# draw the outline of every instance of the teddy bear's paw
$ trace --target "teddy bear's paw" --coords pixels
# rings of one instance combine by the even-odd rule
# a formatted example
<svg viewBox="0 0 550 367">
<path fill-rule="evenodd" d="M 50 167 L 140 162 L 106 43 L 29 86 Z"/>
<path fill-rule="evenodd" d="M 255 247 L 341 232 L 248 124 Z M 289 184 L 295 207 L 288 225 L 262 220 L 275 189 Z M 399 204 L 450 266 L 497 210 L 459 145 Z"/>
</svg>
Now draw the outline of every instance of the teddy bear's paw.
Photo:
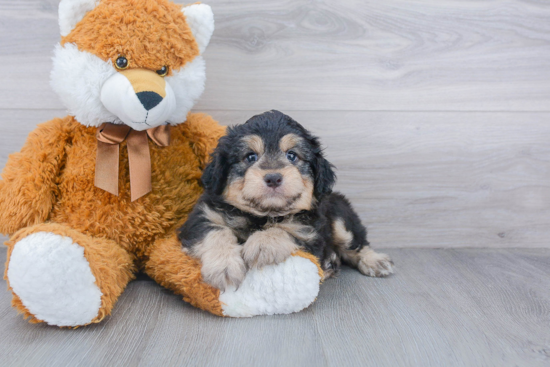
<svg viewBox="0 0 550 367">
<path fill-rule="evenodd" d="M 238 317 L 248 317 L 260 315 L 287 314 L 300 311 L 307 307 L 315 301 L 319 291 L 319 285 L 321 277 L 317 265 L 308 259 L 298 256 L 291 256 L 279 264 L 266 266 L 262 268 L 253 268 L 249 270 L 239 288 L 230 287 L 225 292 L 221 293 L 219 299 L 222 305 L 222 311 L 225 316 Z"/>
<path fill-rule="evenodd" d="M 278 228 L 272 228 L 255 232 L 248 238 L 243 247 L 242 254 L 246 264 L 250 268 L 261 268 L 268 265 L 275 265 L 281 263 L 291 256 L 298 248 L 294 241 L 286 231 Z"/>
<path fill-rule="evenodd" d="M 7 275 L 10 285 L 25 307 L 38 319 L 46 322 L 51 325 L 64 326 L 76 326 L 88 324 L 97 316 L 101 305 L 101 298 L 102 294 L 96 283 L 88 262 L 84 254 L 84 248 L 77 244 L 70 238 L 47 232 L 37 232 L 26 237 L 16 243 L 9 261 Z"/>
<path fill-rule="evenodd" d="M 360 255 L 360 259 L 357 265 L 358 270 L 363 274 L 368 276 L 375 277 L 385 277 L 390 275 L 394 273 L 394 266 L 393 262 L 390 257 L 386 254 L 378 253 L 367 247 L 364 247 L 359 254 Z"/>
</svg>

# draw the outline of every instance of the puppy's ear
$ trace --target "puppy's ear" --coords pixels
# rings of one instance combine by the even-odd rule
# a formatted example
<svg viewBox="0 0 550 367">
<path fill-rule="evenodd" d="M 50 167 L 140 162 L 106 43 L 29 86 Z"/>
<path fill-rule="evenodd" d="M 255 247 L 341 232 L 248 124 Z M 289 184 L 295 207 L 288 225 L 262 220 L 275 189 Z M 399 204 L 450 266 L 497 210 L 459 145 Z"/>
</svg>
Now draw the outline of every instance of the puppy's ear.
<svg viewBox="0 0 550 367">
<path fill-rule="evenodd" d="M 220 195 L 223 191 L 225 187 L 229 170 L 229 166 L 227 157 L 223 154 L 217 149 L 212 155 L 212 160 L 206 167 L 203 173 L 202 178 L 202 182 L 204 187 L 207 192 L 211 194 Z"/>
<path fill-rule="evenodd" d="M 317 199 L 319 199 L 323 196 L 331 193 L 334 185 L 336 181 L 336 176 L 333 170 L 333 165 L 325 159 L 321 152 L 317 153 L 313 163 L 313 168 L 315 180 L 314 185 L 314 194 Z"/>
</svg>

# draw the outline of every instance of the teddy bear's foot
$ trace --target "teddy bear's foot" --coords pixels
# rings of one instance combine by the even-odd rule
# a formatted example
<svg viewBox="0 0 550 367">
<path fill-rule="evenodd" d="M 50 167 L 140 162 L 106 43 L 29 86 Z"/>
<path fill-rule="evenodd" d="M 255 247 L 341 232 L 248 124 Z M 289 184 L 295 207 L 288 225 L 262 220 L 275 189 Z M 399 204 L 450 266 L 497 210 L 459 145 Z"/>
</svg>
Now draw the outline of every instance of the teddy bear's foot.
<svg viewBox="0 0 550 367">
<path fill-rule="evenodd" d="M 14 306 L 31 318 L 32 321 L 41 321 L 58 326 L 79 326 L 97 322 L 109 313 L 118 295 L 116 285 L 122 279 L 122 290 L 130 278 L 129 274 L 120 274 L 124 267 L 120 268 L 115 259 L 105 258 L 102 252 L 101 245 L 104 239 L 96 241 L 92 238 L 65 227 L 57 225 L 61 231 L 39 231 L 28 234 L 16 236 L 11 240 L 6 278 L 14 295 Z M 126 267 L 132 266 L 126 255 Z M 114 275 L 114 279 L 107 278 Z"/>
<path fill-rule="evenodd" d="M 319 291 L 319 284 L 322 277 L 322 271 L 316 258 L 312 255 L 299 251 L 281 263 L 252 269 L 248 271 L 243 281 L 238 288 L 233 287 L 222 292 L 206 283 L 202 279 L 200 262 L 183 251 L 182 245 L 175 235 L 158 240 L 150 247 L 149 259 L 146 263 L 145 272 L 160 284 L 183 296 L 184 300 L 195 306 L 220 316 L 241 317 L 248 317 L 260 315 L 285 314 L 301 311 L 315 301 Z"/>
<path fill-rule="evenodd" d="M 314 302 L 318 294 L 321 276 L 318 266 L 311 260 L 315 260 L 306 253 L 298 253 L 298 255 L 291 256 L 281 263 L 249 270 L 244 280 L 238 288 L 229 289 L 221 293 L 219 299 L 222 304 L 222 308 L 224 316 L 239 317 L 250 317 L 260 315 L 287 314 L 301 311 Z"/>
<path fill-rule="evenodd" d="M 84 255 L 84 249 L 70 238 L 46 232 L 40 232 L 29 235 L 17 243 L 12 253 L 7 274 L 10 281 L 10 285 L 28 310 L 36 317 L 52 325 L 63 326 L 74 326 L 88 324 L 97 316 L 101 306 L 101 299 L 102 293 L 97 285 L 96 280 Z"/>
</svg>

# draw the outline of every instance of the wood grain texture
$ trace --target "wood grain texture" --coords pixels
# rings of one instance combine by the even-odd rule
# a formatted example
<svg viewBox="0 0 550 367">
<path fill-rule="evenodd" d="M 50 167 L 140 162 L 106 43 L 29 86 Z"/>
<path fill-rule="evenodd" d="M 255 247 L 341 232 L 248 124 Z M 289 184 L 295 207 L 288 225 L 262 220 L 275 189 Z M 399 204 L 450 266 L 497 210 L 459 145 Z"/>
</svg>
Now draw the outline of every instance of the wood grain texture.
<svg viewBox="0 0 550 367">
<path fill-rule="evenodd" d="M 339 278 L 326 281 L 315 304 L 299 314 L 245 319 L 222 319 L 193 308 L 145 277 L 131 283 L 114 310 L 113 315 L 100 324 L 73 330 L 26 323 L 9 305 L 10 297 L 6 291 L 0 292 L 0 359 L 2 366 L 58 366 L 71 365 L 94 366 L 219 366 L 438 366 L 547 366 L 550 362 L 550 336 L 548 332 L 550 308 L 550 249 L 472 249 L 432 250 L 390 249 L 389 253 L 398 265 L 396 275 L 386 279 L 367 278 L 350 269 L 345 269 Z M 0 252 L 0 262 L 5 261 L 5 247 Z"/>
<path fill-rule="evenodd" d="M 231 0 L 210 0 L 216 19 L 216 28 L 211 44 L 205 54 L 208 70 L 207 90 L 196 108 L 230 110 L 261 110 L 273 108 L 288 110 L 437 110 L 548 111 L 550 104 L 550 3 L 545 1 L 517 0 L 496 1 L 450 0 L 439 1 L 413 0 L 364 1 L 360 0 L 332 1 L 285 0 L 265 2 L 250 0 L 239 1 L 238 6 Z M 53 45 L 59 40 L 56 0 L 0 0 L 0 97 L 0 108 L 62 108 L 58 98 L 51 92 L 48 82 Z"/>
<path fill-rule="evenodd" d="M 369 228 L 369 240 L 376 247 L 550 247 L 550 142 L 550 113 L 538 113 L 368 112 L 294 111 L 290 115 L 322 138 L 328 159 L 337 167 L 338 181 L 336 189 L 347 195 Z M 0 121 L 19 121 L 0 138 L 0 168 L 4 165 L 9 153 L 20 149 L 28 133 L 37 123 L 56 116 L 63 116 L 63 111 L 15 110 L 0 110 Z M 260 111 L 206 111 L 226 126 L 241 123 Z"/>
<path fill-rule="evenodd" d="M 369 279 L 349 269 L 323 285 L 317 303 L 299 314 L 248 319 L 221 319 L 191 307 L 144 276 L 131 283 L 110 317 L 100 324 L 74 330 L 28 324 L 9 306 L 11 298 L 4 280 L 0 281 L 0 366 L 181 366 L 223 365 L 306 366 L 549 366 L 550 358 L 550 168 L 550 2 L 538 0 L 473 1 L 467 0 L 307 1 L 204 0 L 214 8 L 217 29 L 205 54 L 208 77 L 206 91 L 195 110 L 208 112 L 225 125 L 241 123 L 254 114 L 274 108 L 287 112 L 323 139 L 328 157 L 338 168 L 338 189 L 349 197 L 368 226 L 373 247 L 405 247 L 386 250 L 397 264 L 397 274 L 387 279 Z M 52 51 L 59 38 L 57 23 L 58 0 L 0 0 L 0 168 L 4 167 L 9 153 L 18 151 L 36 124 L 66 113 L 48 84 Z M 410 249 L 406 247 L 455 247 L 447 250 Z M 0 245 L 0 263 L 5 263 L 6 249 Z M 492 249 L 455 249 L 459 247 L 496 247 Z"/>
</svg>

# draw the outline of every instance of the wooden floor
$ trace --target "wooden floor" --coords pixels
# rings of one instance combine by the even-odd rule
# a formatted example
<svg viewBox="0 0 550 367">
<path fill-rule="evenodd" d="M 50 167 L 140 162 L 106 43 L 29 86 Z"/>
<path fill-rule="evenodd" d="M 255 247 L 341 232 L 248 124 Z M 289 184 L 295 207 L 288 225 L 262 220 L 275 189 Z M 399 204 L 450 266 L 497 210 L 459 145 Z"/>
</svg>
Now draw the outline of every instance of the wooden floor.
<svg viewBox="0 0 550 367">
<path fill-rule="evenodd" d="M 213 316 L 190 306 L 149 279 L 143 278 L 130 283 L 111 316 L 99 324 L 74 330 L 28 324 L 9 306 L 10 298 L 6 291 L 0 292 L 0 366 L 335 366 L 500 366 L 518 366 L 533 367 L 550 365 L 550 249 L 389 249 L 388 253 L 395 259 L 398 272 L 388 279 L 367 278 L 350 269 L 345 269 L 339 278 L 328 280 L 323 286 L 315 304 L 301 313 L 284 316 L 260 317 L 248 319 L 225 319 Z M 2 249 L 0 261 L 4 262 L 6 252 Z"/>
</svg>

